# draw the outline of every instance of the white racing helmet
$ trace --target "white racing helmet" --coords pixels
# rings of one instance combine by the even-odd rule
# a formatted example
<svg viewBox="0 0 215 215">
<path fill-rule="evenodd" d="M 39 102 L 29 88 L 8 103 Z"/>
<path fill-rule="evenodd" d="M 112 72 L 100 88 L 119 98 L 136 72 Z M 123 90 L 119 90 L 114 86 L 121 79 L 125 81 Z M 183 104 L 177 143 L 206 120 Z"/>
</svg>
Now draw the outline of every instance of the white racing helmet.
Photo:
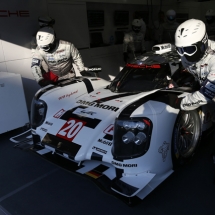
<svg viewBox="0 0 215 215">
<path fill-rule="evenodd" d="M 206 11 L 205 18 L 207 23 L 210 24 L 214 22 L 215 20 L 215 11 L 211 9 L 210 9 Z"/>
<path fill-rule="evenodd" d="M 206 27 L 204 23 L 200 20 L 195 19 L 191 19 L 184 22 L 180 25 L 178 27 L 176 30 L 175 37 L 175 43 L 176 49 L 178 53 L 181 57 L 184 56 L 188 62 L 196 62 L 200 60 L 204 55 L 208 46 L 208 37 L 206 31 Z"/>
<path fill-rule="evenodd" d="M 167 21 L 170 23 L 175 22 L 176 18 L 176 12 L 172 9 L 171 9 L 167 11 L 166 14 Z"/>
<path fill-rule="evenodd" d="M 36 36 L 37 44 L 41 49 L 47 52 L 52 50 L 55 46 L 55 33 L 53 28 L 51 27 L 44 27 L 42 28 L 38 31 Z"/>
<path fill-rule="evenodd" d="M 132 30 L 137 33 L 140 32 L 141 28 L 142 25 L 140 20 L 138 19 L 134 19 L 132 22 Z"/>
</svg>

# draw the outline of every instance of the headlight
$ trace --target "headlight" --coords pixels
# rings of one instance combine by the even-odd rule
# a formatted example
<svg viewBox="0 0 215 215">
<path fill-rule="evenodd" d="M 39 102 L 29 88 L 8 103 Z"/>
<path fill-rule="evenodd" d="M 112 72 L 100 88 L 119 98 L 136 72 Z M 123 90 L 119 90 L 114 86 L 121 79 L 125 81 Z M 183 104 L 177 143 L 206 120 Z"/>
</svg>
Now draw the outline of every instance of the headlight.
<svg viewBox="0 0 215 215">
<path fill-rule="evenodd" d="M 129 159 L 141 156 L 146 153 L 149 147 L 151 137 L 152 127 L 152 121 L 147 118 L 135 118 L 131 119 L 125 119 L 127 120 L 120 119 L 116 119 L 114 127 L 114 138 L 112 152 L 114 159 L 122 160 Z"/>
<path fill-rule="evenodd" d="M 31 106 L 31 115 L 30 119 L 32 128 L 35 128 L 39 126 L 44 122 L 46 114 L 47 108 L 47 106 L 45 102 L 41 100 L 38 100 L 34 98 L 32 101 Z"/>
</svg>

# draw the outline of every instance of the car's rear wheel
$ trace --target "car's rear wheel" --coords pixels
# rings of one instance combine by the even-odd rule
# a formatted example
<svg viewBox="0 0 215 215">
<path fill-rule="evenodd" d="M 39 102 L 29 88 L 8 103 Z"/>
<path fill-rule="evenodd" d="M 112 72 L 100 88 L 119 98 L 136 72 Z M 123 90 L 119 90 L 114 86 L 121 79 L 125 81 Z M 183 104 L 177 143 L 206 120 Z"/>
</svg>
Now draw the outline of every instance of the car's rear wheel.
<svg viewBox="0 0 215 215">
<path fill-rule="evenodd" d="M 201 120 L 199 114 L 197 110 L 193 110 L 191 111 L 181 111 L 178 116 L 176 120 L 173 132 L 172 145 L 172 156 L 174 168 L 182 164 L 192 157 L 200 141 L 201 135 Z"/>
</svg>

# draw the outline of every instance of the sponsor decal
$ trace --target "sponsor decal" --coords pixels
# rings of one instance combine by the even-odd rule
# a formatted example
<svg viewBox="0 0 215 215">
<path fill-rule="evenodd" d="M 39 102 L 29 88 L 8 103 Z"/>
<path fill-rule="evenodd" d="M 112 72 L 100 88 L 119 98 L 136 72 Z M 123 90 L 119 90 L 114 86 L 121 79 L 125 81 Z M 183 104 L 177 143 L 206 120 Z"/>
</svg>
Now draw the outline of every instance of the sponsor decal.
<svg viewBox="0 0 215 215">
<path fill-rule="evenodd" d="M 40 66 L 40 60 L 35 58 L 33 58 L 32 61 L 31 67 L 36 66 Z"/>
<path fill-rule="evenodd" d="M 47 129 L 43 128 L 41 128 L 39 129 L 45 132 L 47 132 Z"/>
<path fill-rule="evenodd" d="M 79 132 L 83 127 L 86 123 L 86 122 L 72 118 L 70 118 L 63 126 L 58 132 L 56 136 L 60 137 L 61 138 L 65 139 L 69 141 L 71 141 L 76 137 Z"/>
<path fill-rule="evenodd" d="M 59 60 L 56 62 L 61 63 L 67 61 L 67 58 L 63 58 Z"/>
<path fill-rule="evenodd" d="M 66 52 L 65 51 L 64 49 L 63 49 L 61 50 L 57 50 L 56 53 Z"/>
<path fill-rule="evenodd" d="M 130 164 L 120 163 L 113 161 L 112 160 L 112 164 L 116 166 L 123 167 L 129 167 L 129 168 L 133 167 L 137 167 L 137 164 Z"/>
<path fill-rule="evenodd" d="M 207 84 L 206 82 L 205 86 L 208 90 L 215 91 L 215 84 L 209 81 L 207 81 Z"/>
<path fill-rule="evenodd" d="M 18 10 L 14 11 L 6 10 L 0 10 L 0 17 L 29 17 L 30 15 L 29 16 L 29 11 L 27 10 Z"/>
<path fill-rule="evenodd" d="M 171 48 L 171 45 L 169 44 L 165 44 L 167 45 L 162 45 L 161 47 L 162 49 L 166 49 Z"/>
<path fill-rule="evenodd" d="M 107 153 L 107 151 L 97 147 L 93 146 L 92 149 L 102 153 L 105 154 Z"/>
<path fill-rule="evenodd" d="M 46 121 L 45 124 L 52 126 L 53 124 L 53 123 Z"/>
<path fill-rule="evenodd" d="M 75 91 L 68 94 L 66 94 L 62 96 L 59 97 L 58 100 L 65 99 L 63 98 L 68 98 L 74 94 L 78 92 L 78 90 Z"/>
<path fill-rule="evenodd" d="M 59 118 L 66 112 L 64 111 L 66 110 L 62 109 L 56 113 L 53 117 L 55 118 Z"/>
<path fill-rule="evenodd" d="M 54 63 L 55 61 L 55 59 L 53 55 L 47 55 L 47 60 L 50 62 Z"/>
<path fill-rule="evenodd" d="M 142 65 L 130 64 L 127 63 L 126 65 L 127 67 L 138 68 L 151 68 L 158 69 L 162 67 L 158 64 L 149 65 L 143 64 Z"/>
<path fill-rule="evenodd" d="M 106 105 L 95 102 L 93 102 L 80 100 L 78 101 L 77 102 L 77 103 L 88 106 L 92 106 L 98 108 L 105 109 L 113 111 L 117 112 L 116 111 L 120 109 L 118 107 Z"/>
<path fill-rule="evenodd" d="M 102 143 L 109 146 L 112 146 L 112 142 L 102 139 L 98 139 L 98 142 Z"/>
<path fill-rule="evenodd" d="M 141 61 L 144 61 L 150 57 L 147 56 L 143 56 L 145 57 L 141 58 Z"/>
<path fill-rule="evenodd" d="M 196 101 L 198 102 L 193 102 L 185 104 L 183 104 L 183 107 L 188 106 L 190 106 L 198 104 L 204 101 L 200 100 Z"/>
<path fill-rule="evenodd" d="M 205 34 L 204 38 L 202 40 L 203 43 L 206 43 L 207 39 L 207 34 Z"/>
<path fill-rule="evenodd" d="M 101 71 L 101 68 L 97 67 L 99 68 L 88 68 L 88 71 Z"/>
<path fill-rule="evenodd" d="M 121 100 L 114 100 L 118 102 L 124 102 Z"/>
<path fill-rule="evenodd" d="M 86 116 L 90 118 L 94 119 L 94 115 L 96 115 L 96 112 L 93 112 L 93 111 L 80 108 L 78 108 L 72 113 L 75 114 L 83 116 Z"/>
<path fill-rule="evenodd" d="M 169 149 L 169 145 L 171 145 L 165 141 L 164 142 L 163 144 L 160 148 L 159 146 L 158 152 L 162 154 L 162 157 L 164 163 L 166 160 L 167 154 Z"/>
<path fill-rule="evenodd" d="M 114 125 L 112 124 L 110 125 L 103 131 L 104 133 L 109 135 L 113 135 L 114 127 Z"/>
</svg>

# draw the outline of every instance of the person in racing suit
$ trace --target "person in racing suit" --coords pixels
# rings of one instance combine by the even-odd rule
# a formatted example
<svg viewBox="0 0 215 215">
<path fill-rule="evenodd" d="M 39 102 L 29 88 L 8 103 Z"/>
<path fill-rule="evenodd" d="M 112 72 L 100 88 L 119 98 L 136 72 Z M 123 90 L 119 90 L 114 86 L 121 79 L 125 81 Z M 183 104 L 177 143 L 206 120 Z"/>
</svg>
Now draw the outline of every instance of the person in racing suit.
<svg viewBox="0 0 215 215">
<path fill-rule="evenodd" d="M 175 43 L 176 49 L 181 58 L 182 63 L 185 69 L 189 72 L 194 75 L 195 79 L 199 81 L 200 89 L 192 93 L 187 94 L 186 96 L 180 99 L 180 109 L 186 111 L 193 110 L 203 105 L 207 105 L 209 110 L 211 114 L 211 118 L 214 128 L 215 126 L 215 50 L 212 49 L 214 42 L 208 39 L 205 23 L 200 20 L 194 19 L 189 19 L 181 24 L 177 29 L 175 35 Z M 215 150 L 213 153 L 214 162 L 215 160 Z M 215 141 L 215 134 L 213 138 Z"/>
<path fill-rule="evenodd" d="M 166 12 L 166 20 L 163 24 L 162 41 L 162 43 L 173 43 L 174 45 L 174 38 L 175 32 L 177 28 L 179 25 L 179 24 L 176 20 L 176 12 L 173 10 L 171 9 Z"/>
<path fill-rule="evenodd" d="M 142 24 L 140 19 L 134 19 L 132 22 L 132 30 L 124 35 L 123 44 L 123 52 L 124 62 L 126 63 L 130 60 L 136 57 L 136 56 L 146 52 L 145 48 L 145 44 L 144 35 L 141 31 L 141 28 Z"/>
<path fill-rule="evenodd" d="M 75 72 L 73 67 L 73 63 L 76 65 L 82 75 L 85 71 L 85 67 L 80 54 L 78 50 L 72 43 L 65 41 L 56 39 L 55 34 L 53 28 L 49 27 L 44 27 L 39 30 L 36 36 L 37 44 L 38 45 L 32 58 L 32 62 L 31 67 L 33 75 L 38 84 L 43 87 L 54 82 L 58 80 L 74 77 L 75 76 Z M 52 80 L 43 77 L 43 72 L 42 67 L 44 60 L 48 66 L 49 71 L 50 71 L 56 76 Z"/>
</svg>

